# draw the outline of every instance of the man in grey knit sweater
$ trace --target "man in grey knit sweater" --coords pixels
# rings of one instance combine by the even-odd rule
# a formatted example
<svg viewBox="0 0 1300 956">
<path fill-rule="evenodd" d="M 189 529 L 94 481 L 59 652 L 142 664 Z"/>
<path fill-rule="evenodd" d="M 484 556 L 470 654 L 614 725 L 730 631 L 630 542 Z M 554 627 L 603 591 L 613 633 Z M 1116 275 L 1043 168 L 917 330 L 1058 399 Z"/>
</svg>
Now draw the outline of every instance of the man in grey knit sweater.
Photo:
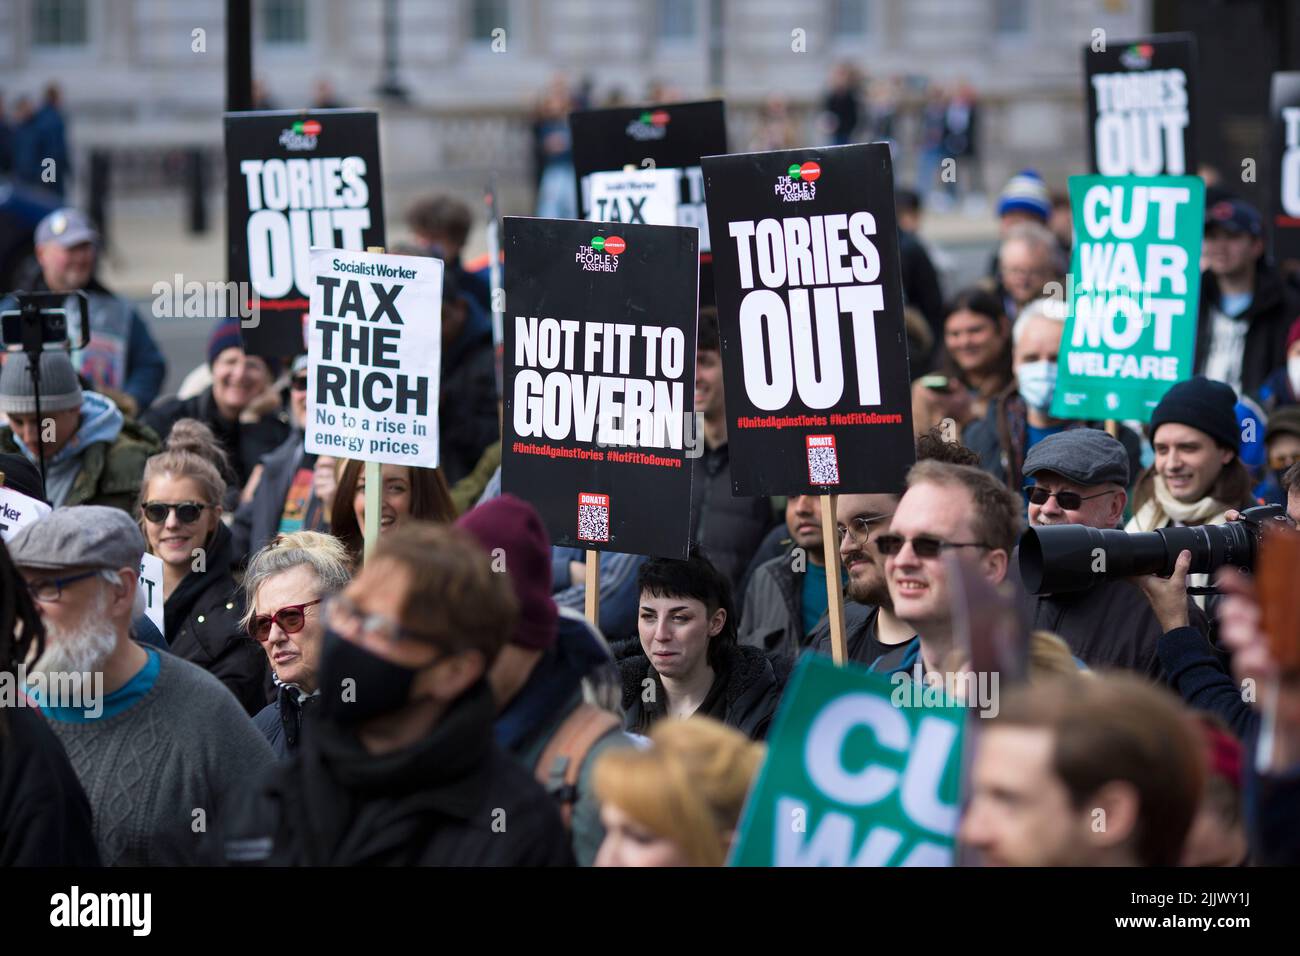
<svg viewBox="0 0 1300 956">
<path fill-rule="evenodd" d="M 9 546 L 14 561 L 32 593 L 47 629 L 47 649 L 28 670 L 28 693 L 63 744 L 91 804 L 96 842 L 105 865 L 185 865 L 210 860 L 207 839 L 235 791 L 274 763 L 271 749 L 229 690 L 206 671 L 176 656 L 135 643 L 130 637 L 144 539 L 140 530 L 121 509 L 93 506 L 62 508 L 19 532 Z"/>
</svg>

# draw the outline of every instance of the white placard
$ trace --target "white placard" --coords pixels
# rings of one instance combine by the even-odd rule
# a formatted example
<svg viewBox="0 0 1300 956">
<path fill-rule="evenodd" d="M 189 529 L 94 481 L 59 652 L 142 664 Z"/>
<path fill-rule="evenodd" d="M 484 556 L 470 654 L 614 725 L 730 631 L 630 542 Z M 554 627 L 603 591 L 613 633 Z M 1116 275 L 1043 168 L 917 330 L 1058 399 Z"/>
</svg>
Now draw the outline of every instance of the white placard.
<svg viewBox="0 0 1300 956">
<path fill-rule="evenodd" d="M 678 198 L 680 171 L 673 169 L 660 169 L 652 168 L 592 173 L 590 177 L 591 198 L 589 220 L 596 221 L 657 225 L 678 225 Z"/>
<path fill-rule="evenodd" d="M 52 510 L 50 506 L 10 488 L 0 486 L 0 538 L 7 542 L 13 539 L 22 528 L 50 514 Z"/>
<path fill-rule="evenodd" d="M 437 259 L 324 249 L 311 250 L 313 276 L 308 331 L 308 391 L 305 448 L 309 453 L 428 468 L 438 467 L 438 411 L 440 380 L 443 262 Z"/>
<path fill-rule="evenodd" d="M 147 552 L 142 554 L 139 586 L 146 599 L 146 614 L 156 626 L 160 635 L 165 635 L 163 579 L 163 562 L 156 556 Z"/>
</svg>

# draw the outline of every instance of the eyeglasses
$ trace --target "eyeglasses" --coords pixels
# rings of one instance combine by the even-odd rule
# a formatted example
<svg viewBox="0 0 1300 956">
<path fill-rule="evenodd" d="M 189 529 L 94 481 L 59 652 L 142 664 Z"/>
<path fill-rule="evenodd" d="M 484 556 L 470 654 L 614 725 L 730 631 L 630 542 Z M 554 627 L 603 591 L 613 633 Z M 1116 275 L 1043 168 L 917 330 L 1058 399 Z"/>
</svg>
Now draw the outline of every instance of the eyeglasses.
<svg viewBox="0 0 1300 956">
<path fill-rule="evenodd" d="M 927 559 L 936 558 L 944 549 L 968 547 L 991 548 L 991 546 L 981 543 L 973 543 L 947 542 L 931 536 L 922 535 L 910 539 L 913 550 L 919 558 Z M 891 533 L 880 535 L 873 543 L 882 556 L 891 556 L 899 554 L 904 546 L 910 540 L 901 535 Z"/>
<path fill-rule="evenodd" d="M 146 519 L 152 524 L 161 524 L 166 521 L 170 512 L 174 509 L 181 524 L 191 524 L 198 520 L 204 510 L 211 506 L 204 503 L 189 501 L 176 503 L 156 502 L 147 502 L 142 504 L 141 509 Z"/>
<path fill-rule="evenodd" d="M 1272 470 L 1279 471 L 1286 469 L 1300 460 L 1300 453 L 1284 454 L 1281 453 L 1269 456 L 1269 466 Z"/>
<path fill-rule="evenodd" d="M 892 517 L 892 513 L 867 516 L 857 515 L 850 519 L 849 527 L 837 524 L 836 529 L 836 537 L 838 542 L 842 543 L 847 535 L 851 536 L 854 544 L 860 546 L 865 542 L 865 537 L 869 532 L 872 525 Z"/>
<path fill-rule="evenodd" d="M 61 578 L 54 578 L 34 581 L 26 583 L 28 590 L 34 600 L 44 603 L 53 603 L 60 600 L 63 588 L 70 584 L 92 577 L 99 574 L 99 570 L 92 570 Z"/>
<path fill-rule="evenodd" d="M 391 644 L 402 638 L 417 640 L 427 644 L 432 641 L 432 637 L 404 627 L 385 615 L 364 612 L 346 595 L 340 594 L 328 600 L 323 612 L 329 626 L 347 638 L 360 633 L 377 637 L 384 642 Z"/>
<path fill-rule="evenodd" d="M 278 625 L 285 634 L 299 633 L 305 625 L 305 609 L 322 602 L 322 598 L 307 603 L 282 607 L 270 615 L 254 615 L 249 624 L 249 634 L 260 642 L 266 642 L 269 638 L 273 623 Z"/>
<path fill-rule="evenodd" d="M 296 376 L 291 379 L 291 388 L 294 390 L 303 391 L 307 390 L 308 380 L 307 376 L 303 375 L 301 376 Z"/>
<path fill-rule="evenodd" d="M 1056 497 L 1058 505 L 1063 509 L 1069 511 L 1078 509 L 1083 501 L 1114 493 L 1114 489 L 1085 496 L 1069 491 L 1048 491 L 1045 487 L 1037 485 L 1026 485 L 1023 490 L 1031 503 L 1040 506 L 1046 504 L 1050 497 Z"/>
</svg>

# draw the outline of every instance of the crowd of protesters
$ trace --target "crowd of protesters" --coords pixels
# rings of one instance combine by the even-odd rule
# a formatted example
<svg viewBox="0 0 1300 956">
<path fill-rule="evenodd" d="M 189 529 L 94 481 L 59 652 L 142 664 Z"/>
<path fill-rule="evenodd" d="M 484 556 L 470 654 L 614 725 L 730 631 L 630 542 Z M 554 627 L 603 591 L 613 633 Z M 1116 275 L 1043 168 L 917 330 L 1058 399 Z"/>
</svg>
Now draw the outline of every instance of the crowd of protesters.
<svg viewBox="0 0 1300 956">
<path fill-rule="evenodd" d="M 1017 550 L 1023 530 L 1066 524 L 1135 531 L 1231 522 L 1260 501 L 1282 505 L 1293 527 L 1300 512 L 1300 280 L 1271 263 L 1258 210 L 1218 189 L 1207 207 L 1195 376 L 1170 388 L 1146 425 L 1057 420 L 1051 413 L 1065 311 L 1047 292 L 1067 267 L 1070 210 L 1034 170 L 1020 171 L 998 196 L 999 244 L 987 277 L 969 288 L 946 291 L 916 230 L 930 184 L 898 194 L 904 291 L 909 311 L 917 463 L 895 493 L 838 495 L 828 543 L 822 499 L 733 497 L 717 309 L 700 307 L 694 389 L 702 452 L 692 459 L 691 555 L 684 560 L 601 553 L 598 622 L 583 617 L 589 552 L 552 547 L 536 509 L 501 489 L 501 442 L 486 273 L 462 260 L 473 214 L 449 195 L 421 200 L 408 211 L 409 253 L 445 259 L 439 469 L 382 466 L 378 541 L 367 555 L 364 464 L 306 452 L 306 356 L 266 359 L 245 352 L 237 320 L 218 323 L 180 394 L 160 397 L 165 363 L 138 314 L 96 281 L 99 234 L 80 210 L 55 211 L 35 231 L 41 290 L 89 293 L 90 346 L 40 355 L 40 416 L 27 355 L 8 354 L 0 371 L 0 474 L 4 488 L 54 507 L 0 546 L 0 676 L 26 674 L 28 707 L 0 707 L 0 864 L 183 864 L 722 865 L 786 685 L 801 654 L 832 654 L 827 546 L 838 550 L 848 660 L 877 673 L 933 684 L 966 669 L 950 551 L 990 587 L 1011 593 L 1027 625 L 1028 682 L 1011 690 L 976 747 L 959 839 L 984 863 L 1066 865 L 1300 863 L 1300 681 L 1279 661 L 1248 578 L 1189 575 L 1186 554 L 1170 578 L 1097 578 L 1086 589 L 1030 595 L 1019 585 Z M 537 118 L 539 192 L 560 213 L 571 200 L 565 90 L 544 96 Z M 974 154 L 975 95 L 962 85 L 926 105 L 924 161 Z M 852 72 L 838 71 L 824 107 L 828 132 L 840 143 L 866 124 L 888 127 L 887 101 L 859 102 Z M 138 586 L 146 553 L 162 562 L 162 628 L 150 621 Z M 74 675 L 82 704 L 52 698 L 40 676 Z M 1088 824 L 1097 807 L 1114 823 L 1102 832 Z M 1214 601 L 1187 587 L 1219 582 Z"/>
</svg>

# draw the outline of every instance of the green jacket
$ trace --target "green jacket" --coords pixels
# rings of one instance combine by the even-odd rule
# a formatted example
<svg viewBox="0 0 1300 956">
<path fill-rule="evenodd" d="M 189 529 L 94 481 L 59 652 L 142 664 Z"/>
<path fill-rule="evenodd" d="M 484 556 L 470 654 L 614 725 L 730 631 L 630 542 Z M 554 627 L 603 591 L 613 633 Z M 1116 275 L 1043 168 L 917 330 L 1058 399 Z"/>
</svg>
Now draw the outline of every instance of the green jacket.
<svg viewBox="0 0 1300 956">
<path fill-rule="evenodd" d="M 161 444 L 153 429 L 127 418 L 113 443 L 100 442 L 89 445 L 80 456 L 81 466 L 64 506 L 83 505 L 99 505 L 119 508 L 130 513 L 134 513 L 146 459 L 161 451 Z M 10 426 L 0 427 L 0 452 L 21 453 Z"/>
</svg>

